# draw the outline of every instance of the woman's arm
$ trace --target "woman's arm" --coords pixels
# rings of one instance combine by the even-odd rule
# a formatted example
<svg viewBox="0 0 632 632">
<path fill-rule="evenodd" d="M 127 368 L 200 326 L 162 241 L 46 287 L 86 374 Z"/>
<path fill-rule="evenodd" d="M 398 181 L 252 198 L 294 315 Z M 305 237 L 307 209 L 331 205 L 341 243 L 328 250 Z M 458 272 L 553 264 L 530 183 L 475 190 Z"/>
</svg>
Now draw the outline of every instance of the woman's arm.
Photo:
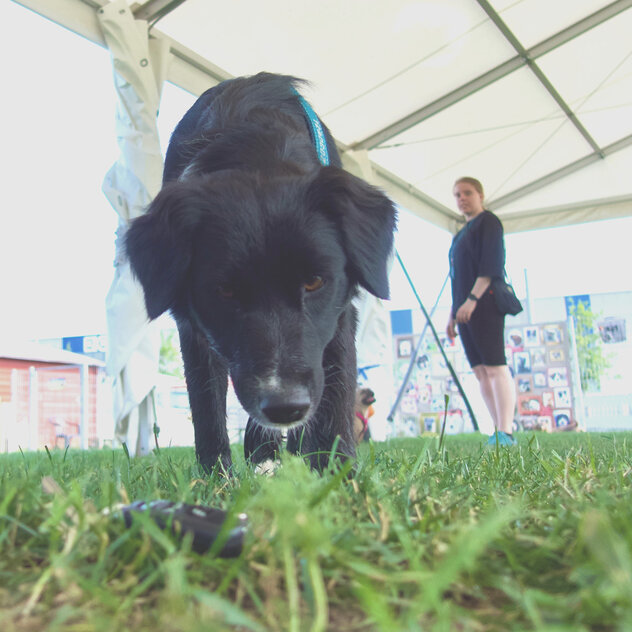
<svg viewBox="0 0 632 632">
<path fill-rule="evenodd" d="M 458 309 L 456 313 L 456 323 L 468 323 L 476 307 L 478 299 L 482 296 L 489 286 L 491 282 L 491 277 L 483 276 L 476 278 L 475 282 L 470 294 L 473 298 L 468 297 L 462 305 Z"/>
</svg>

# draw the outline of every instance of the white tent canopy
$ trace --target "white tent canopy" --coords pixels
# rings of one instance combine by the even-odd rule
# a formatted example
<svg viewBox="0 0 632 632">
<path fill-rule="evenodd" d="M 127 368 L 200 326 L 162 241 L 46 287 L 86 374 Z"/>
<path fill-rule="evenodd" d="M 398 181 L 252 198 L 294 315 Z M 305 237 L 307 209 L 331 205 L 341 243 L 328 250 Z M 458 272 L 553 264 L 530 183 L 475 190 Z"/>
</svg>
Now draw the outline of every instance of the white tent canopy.
<svg viewBox="0 0 632 632">
<path fill-rule="evenodd" d="M 221 2 L 209 0 L 151 0 L 130 5 L 135 16 L 151 24 L 150 36 L 167 40 L 171 55 L 167 79 L 196 95 L 223 78 L 265 70 L 296 75 L 313 82 L 308 98 L 331 129 L 348 161 L 355 158 L 365 171 L 370 159 L 371 180 L 384 189 L 403 207 L 453 232 L 460 221 L 450 196 L 455 177 L 472 174 L 485 184 L 489 206 L 500 216 L 508 232 L 632 215 L 632 43 L 632 0 L 608 2 L 597 0 L 322 0 L 318 2 L 274 0 Z M 16 0 L 35 11 L 104 46 L 96 13 L 108 0 Z"/>
</svg>

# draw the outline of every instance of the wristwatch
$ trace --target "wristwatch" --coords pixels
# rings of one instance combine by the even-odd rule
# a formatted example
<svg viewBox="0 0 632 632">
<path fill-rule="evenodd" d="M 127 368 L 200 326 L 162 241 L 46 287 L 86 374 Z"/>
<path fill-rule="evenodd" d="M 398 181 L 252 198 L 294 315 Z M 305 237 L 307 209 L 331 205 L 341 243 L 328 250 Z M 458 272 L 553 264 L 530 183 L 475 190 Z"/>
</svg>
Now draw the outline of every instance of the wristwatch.
<svg viewBox="0 0 632 632">
<path fill-rule="evenodd" d="M 479 300 L 479 297 L 478 297 L 472 293 L 469 293 L 468 297 L 467 298 L 472 300 L 476 302 Z"/>
</svg>

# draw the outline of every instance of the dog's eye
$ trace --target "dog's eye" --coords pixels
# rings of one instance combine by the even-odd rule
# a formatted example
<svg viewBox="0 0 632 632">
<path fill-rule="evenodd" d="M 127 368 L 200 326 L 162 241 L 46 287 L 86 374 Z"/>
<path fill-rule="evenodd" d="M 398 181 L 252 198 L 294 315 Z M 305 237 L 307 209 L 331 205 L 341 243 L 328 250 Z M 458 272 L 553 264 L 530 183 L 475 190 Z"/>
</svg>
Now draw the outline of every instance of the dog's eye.
<svg viewBox="0 0 632 632">
<path fill-rule="evenodd" d="M 308 292 L 313 292 L 323 287 L 324 285 L 324 281 L 322 277 L 315 275 L 308 281 L 304 283 L 303 288 Z"/>
</svg>

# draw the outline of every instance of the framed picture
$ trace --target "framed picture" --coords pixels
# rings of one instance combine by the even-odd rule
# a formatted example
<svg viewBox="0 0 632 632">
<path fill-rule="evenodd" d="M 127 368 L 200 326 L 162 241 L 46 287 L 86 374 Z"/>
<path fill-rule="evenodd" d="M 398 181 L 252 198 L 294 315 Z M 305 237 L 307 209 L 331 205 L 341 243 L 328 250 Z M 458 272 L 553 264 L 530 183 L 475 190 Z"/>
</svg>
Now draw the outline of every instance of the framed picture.
<svg viewBox="0 0 632 632">
<path fill-rule="evenodd" d="M 552 411 L 554 407 L 554 393 L 551 391 L 546 391 L 541 394 L 543 408 L 549 409 Z"/>
<path fill-rule="evenodd" d="M 571 395 L 569 387 L 555 387 L 554 392 L 555 408 L 570 408 L 571 404 Z"/>
<path fill-rule="evenodd" d="M 546 325 L 543 329 L 543 337 L 545 344 L 550 345 L 554 344 L 556 345 L 562 343 L 563 339 L 563 333 L 560 325 Z"/>
<path fill-rule="evenodd" d="M 524 328 L 524 344 L 529 347 L 538 346 L 540 343 L 540 332 L 538 326 L 529 326 Z"/>
<path fill-rule="evenodd" d="M 560 428 L 566 427 L 571 424 L 571 411 L 567 409 L 557 409 L 553 411 L 553 415 L 555 427 Z"/>
<path fill-rule="evenodd" d="M 528 393 L 532 391 L 532 382 L 530 377 L 518 377 L 517 383 L 518 387 L 518 393 Z"/>
<path fill-rule="evenodd" d="M 518 395 L 518 411 L 519 415 L 535 416 L 540 415 L 542 403 L 540 396 L 528 394 L 530 395 Z"/>
<path fill-rule="evenodd" d="M 516 374 L 522 374 L 531 372 L 531 362 L 530 355 L 528 351 L 519 351 L 514 353 L 513 360 L 514 358 L 514 369 Z"/>
<path fill-rule="evenodd" d="M 519 329 L 512 329 L 508 331 L 507 340 L 507 344 L 514 350 L 521 350 L 524 345 L 523 332 Z"/>
<path fill-rule="evenodd" d="M 568 382 L 567 371 L 566 367 L 549 367 L 547 372 L 548 378 L 548 387 L 568 386 Z"/>
<path fill-rule="evenodd" d="M 400 358 L 407 358 L 412 355 L 413 347 L 413 341 L 412 337 L 407 337 L 403 338 L 400 338 L 397 343 L 397 356 Z"/>
<path fill-rule="evenodd" d="M 417 368 L 421 371 L 423 371 L 430 367 L 430 360 L 429 356 L 425 353 L 421 353 L 417 358 L 416 363 Z"/>
<path fill-rule="evenodd" d="M 422 415 L 420 418 L 420 430 L 423 432 L 438 432 L 438 415 Z"/>
<path fill-rule="evenodd" d="M 541 368 L 546 366 L 546 353 L 544 348 L 540 347 L 531 349 L 531 359 L 533 369 Z"/>
<path fill-rule="evenodd" d="M 565 361 L 565 354 L 563 348 L 559 347 L 560 348 L 553 348 L 548 351 L 549 364 L 564 363 Z"/>
<path fill-rule="evenodd" d="M 547 377 L 545 372 L 541 371 L 533 372 L 533 382 L 534 388 L 546 388 L 547 384 Z"/>
<path fill-rule="evenodd" d="M 539 416 L 534 416 L 530 417 L 526 416 L 520 417 L 520 422 L 524 430 L 551 432 L 552 428 L 552 417 L 547 415 L 541 415 Z"/>
</svg>

